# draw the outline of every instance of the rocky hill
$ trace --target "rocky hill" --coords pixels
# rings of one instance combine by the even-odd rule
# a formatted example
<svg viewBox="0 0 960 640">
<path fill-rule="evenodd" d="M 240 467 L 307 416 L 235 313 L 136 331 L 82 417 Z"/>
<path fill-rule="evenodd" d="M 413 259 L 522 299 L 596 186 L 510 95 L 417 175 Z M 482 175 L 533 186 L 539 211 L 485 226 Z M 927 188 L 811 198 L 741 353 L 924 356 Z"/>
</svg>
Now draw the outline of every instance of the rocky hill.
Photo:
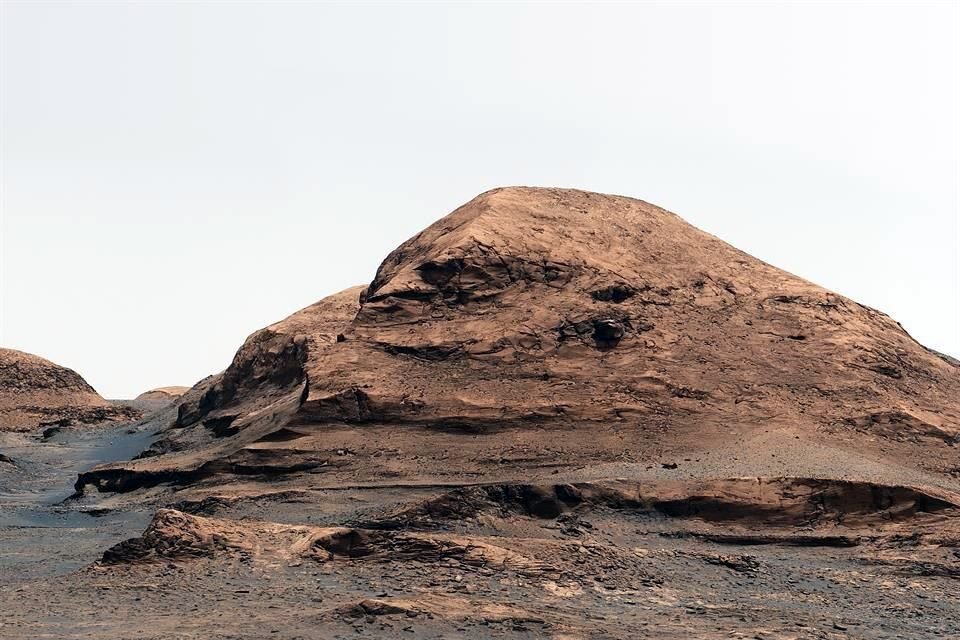
<svg viewBox="0 0 960 640">
<path fill-rule="evenodd" d="M 756 460 L 780 474 L 804 475 L 831 462 L 816 456 L 777 456 L 784 448 L 810 440 L 915 462 L 922 470 L 945 474 L 956 466 L 954 446 L 960 430 L 960 367 L 917 343 L 890 317 L 759 261 L 653 205 L 629 198 L 558 189 L 508 188 L 484 193 L 397 248 L 385 259 L 369 286 L 343 291 L 249 337 L 225 372 L 185 394 L 175 423 L 141 460 L 94 472 L 80 480 L 132 486 L 178 475 L 191 481 L 230 470 L 275 472 L 325 467 L 325 477 L 369 481 L 386 478 L 476 479 L 592 465 L 681 463 L 729 448 L 738 452 L 723 463 L 729 473 L 753 474 Z"/>
<path fill-rule="evenodd" d="M 34 355 L 10 349 L 0 348 L 0 431 L 28 431 L 39 427 L 62 426 L 73 424 L 89 424 L 112 420 L 129 420 L 139 417 L 139 413 L 133 409 L 115 406 L 104 399 L 76 372 Z"/>
</svg>

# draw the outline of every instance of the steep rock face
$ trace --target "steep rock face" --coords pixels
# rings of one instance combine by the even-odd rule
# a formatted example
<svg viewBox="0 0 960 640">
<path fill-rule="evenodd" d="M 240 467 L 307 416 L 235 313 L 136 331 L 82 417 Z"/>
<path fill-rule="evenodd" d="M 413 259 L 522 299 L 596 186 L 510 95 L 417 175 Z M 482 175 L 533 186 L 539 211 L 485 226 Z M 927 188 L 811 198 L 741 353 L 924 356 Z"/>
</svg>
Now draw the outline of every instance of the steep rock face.
<svg viewBox="0 0 960 640">
<path fill-rule="evenodd" d="M 776 456 L 778 438 L 830 442 L 888 458 L 913 458 L 927 471 L 948 472 L 956 466 L 954 445 L 960 432 L 960 367 L 920 345 L 889 317 L 757 260 L 657 207 L 635 199 L 562 189 L 506 188 L 484 193 L 401 245 L 384 260 L 368 288 L 344 291 L 250 337 L 227 370 L 186 395 L 175 426 L 149 455 L 154 459 L 123 466 L 124 478 L 159 469 L 203 468 L 220 472 L 320 467 L 358 479 L 461 473 L 482 478 L 495 468 L 635 462 L 687 456 L 775 433 L 774 444 L 744 446 L 743 456 Z M 181 451 L 180 457 L 153 455 Z"/>
<path fill-rule="evenodd" d="M 64 426 L 75 423 L 93 423 L 107 420 L 136 418 L 139 414 L 131 408 L 113 406 L 105 400 L 76 372 L 34 355 L 10 349 L 0 349 L 0 431 L 26 431 L 42 426 Z"/>
<path fill-rule="evenodd" d="M 177 426 L 189 426 L 215 410 L 221 410 L 233 404 L 283 391 L 303 383 L 305 378 L 305 367 L 308 351 L 317 356 L 326 348 L 336 343 L 339 332 L 356 313 L 361 287 L 355 287 L 336 294 L 298 312 L 284 320 L 254 333 L 244 343 L 228 368 L 207 386 L 197 399 L 188 397 L 180 407 Z"/>
</svg>

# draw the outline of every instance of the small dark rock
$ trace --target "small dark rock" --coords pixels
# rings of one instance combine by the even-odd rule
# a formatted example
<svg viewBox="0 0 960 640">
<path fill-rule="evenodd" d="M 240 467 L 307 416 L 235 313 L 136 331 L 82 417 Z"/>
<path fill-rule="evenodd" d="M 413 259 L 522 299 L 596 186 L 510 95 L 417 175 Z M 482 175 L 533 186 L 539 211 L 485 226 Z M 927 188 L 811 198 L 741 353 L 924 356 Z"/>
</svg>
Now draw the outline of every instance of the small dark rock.
<svg viewBox="0 0 960 640">
<path fill-rule="evenodd" d="M 623 337 L 625 332 L 623 324 L 617 320 L 609 319 L 600 319 L 593 322 L 593 332 L 592 336 L 598 347 L 602 349 L 607 349 L 615 347 Z"/>
</svg>

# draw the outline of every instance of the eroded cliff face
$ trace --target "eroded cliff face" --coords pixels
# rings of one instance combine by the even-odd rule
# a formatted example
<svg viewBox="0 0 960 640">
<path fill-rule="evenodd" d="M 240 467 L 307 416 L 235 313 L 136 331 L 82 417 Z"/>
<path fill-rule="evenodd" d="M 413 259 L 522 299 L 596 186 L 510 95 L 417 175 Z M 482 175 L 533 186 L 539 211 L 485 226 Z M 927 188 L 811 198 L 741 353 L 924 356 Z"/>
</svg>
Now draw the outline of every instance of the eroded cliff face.
<svg viewBox="0 0 960 640">
<path fill-rule="evenodd" d="M 759 261 L 653 205 L 628 198 L 561 189 L 507 188 L 484 193 L 401 245 L 384 260 L 369 286 L 343 291 L 255 334 L 242 346 L 229 368 L 185 395 L 176 423 L 141 461 L 121 466 L 126 477 L 160 469 L 212 467 L 219 473 L 315 468 L 354 478 L 444 476 L 459 471 L 482 479 L 498 459 L 498 472 L 515 464 L 582 465 L 680 458 L 774 434 L 746 447 L 744 457 L 775 455 L 778 440 L 807 439 L 916 458 L 927 471 L 950 472 L 960 425 L 960 368 L 922 346 L 889 317 Z"/>
<path fill-rule="evenodd" d="M 105 400 L 76 372 L 34 355 L 10 349 L 0 349 L 0 431 L 27 431 L 43 427 L 89 424 L 110 420 L 133 419 L 140 416 L 136 410 L 112 405 Z"/>
</svg>

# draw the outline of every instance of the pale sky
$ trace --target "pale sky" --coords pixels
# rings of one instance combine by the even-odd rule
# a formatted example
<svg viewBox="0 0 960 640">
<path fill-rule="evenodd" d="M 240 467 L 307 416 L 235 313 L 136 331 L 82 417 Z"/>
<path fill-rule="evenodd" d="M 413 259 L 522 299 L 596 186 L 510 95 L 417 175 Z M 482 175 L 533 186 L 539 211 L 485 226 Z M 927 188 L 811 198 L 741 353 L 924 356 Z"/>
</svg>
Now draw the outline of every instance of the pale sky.
<svg viewBox="0 0 960 640">
<path fill-rule="evenodd" d="M 298 2 L 18 2 L 2 0 L 2 168 L 2 258 L 0 343 L 73 367 L 108 398 L 130 397 L 155 386 L 192 383 L 225 367 L 248 334 L 332 292 L 370 280 L 383 257 L 399 243 L 483 190 L 504 185 L 563 186 L 633 196 L 658 204 L 766 261 L 890 314 L 925 345 L 960 357 L 960 2 L 540 4 L 333 4 Z"/>
</svg>

